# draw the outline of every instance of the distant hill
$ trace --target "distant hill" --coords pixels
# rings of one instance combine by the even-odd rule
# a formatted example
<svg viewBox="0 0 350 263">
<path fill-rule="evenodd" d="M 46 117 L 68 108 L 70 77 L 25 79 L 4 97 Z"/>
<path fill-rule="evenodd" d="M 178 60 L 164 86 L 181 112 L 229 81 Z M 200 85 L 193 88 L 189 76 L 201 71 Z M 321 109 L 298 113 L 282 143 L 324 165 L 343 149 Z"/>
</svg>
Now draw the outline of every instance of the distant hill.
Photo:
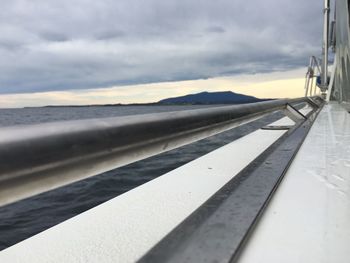
<svg viewBox="0 0 350 263">
<path fill-rule="evenodd" d="M 239 104 L 257 102 L 264 100 L 258 98 L 228 91 L 224 91 L 222 92 L 204 92 L 177 97 L 169 98 L 161 100 L 156 104 L 166 105 L 185 104 Z"/>
<path fill-rule="evenodd" d="M 135 103 L 123 104 L 119 103 L 115 104 L 102 104 L 80 105 L 48 105 L 42 107 L 99 107 L 130 106 L 146 106 L 169 105 L 197 105 L 220 104 L 240 104 L 257 102 L 264 101 L 272 99 L 259 99 L 255 97 L 232 92 L 230 91 L 224 91 L 222 92 L 203 92 L 195 94 L 191 94 L 183 96 L 164 99 L 157 102 L 147 103 Z"/>
</svg>

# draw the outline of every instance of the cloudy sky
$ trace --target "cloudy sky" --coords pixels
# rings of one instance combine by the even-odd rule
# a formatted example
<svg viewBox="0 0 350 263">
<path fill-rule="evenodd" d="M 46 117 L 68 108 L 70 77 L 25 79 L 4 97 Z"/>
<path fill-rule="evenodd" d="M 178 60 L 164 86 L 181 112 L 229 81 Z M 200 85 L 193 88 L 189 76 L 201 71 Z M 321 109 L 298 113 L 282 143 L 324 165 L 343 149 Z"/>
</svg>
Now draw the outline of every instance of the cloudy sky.
<svg viewBox="0 0 350 263">
<path fill-rule="evenodd" d="M 11 0 L 5 0 L 0 3 L 0 99 L 19 93 L 29 99 L 31 94 L 43 93 L 60 94 L 81 94 L 85 92 L 108 92 L 108 88 L 133 93 L 132 88 L 152 89 L 152 85 L 139 85 L 143 84 L 167 82 L 163 86 L 171 93 L 169 83 L 181 81 L 212 79 L 225 79 L 264 73 L 272 75 L 276 72 L 297 70 L 306 65 L 308 56 L 320 53 L 322 25 L 322 0 L 316 0 L 182 0 Z"/>
</svg>

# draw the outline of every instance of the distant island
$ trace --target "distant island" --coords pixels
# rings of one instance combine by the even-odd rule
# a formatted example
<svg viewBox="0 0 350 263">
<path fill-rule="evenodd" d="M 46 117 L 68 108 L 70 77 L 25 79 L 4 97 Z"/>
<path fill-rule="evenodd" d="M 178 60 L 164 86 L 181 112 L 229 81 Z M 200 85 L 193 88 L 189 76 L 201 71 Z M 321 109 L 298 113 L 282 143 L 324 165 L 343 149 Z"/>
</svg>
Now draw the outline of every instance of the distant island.
<svg viewBox="0 0 350 263">
<path fill-rule="evenodd" d="M 203 92 L 176 97 L 169 98 L 161 100 L 157 102 L 149 103 L 134 103 L 124 104 L 120 103 L 112 104 L 103 104 L 81 105 L 49 105 L 43 107 L 84 107 L 107 106 L 142 106 L 177 105 L 202 105 L 225 104 L 241 104 L 258 102 L 270 100 L 272 99 L 260 99 L 255 97 L 237 93 L 230 91 L 223 91 L 221 92 Z"/>
<path fill-rule="evenodd" d="M 255 97 L 232 92 L 230 91 L 224 91 L 220 92 L 204 92 L 177 97 L 160 100 L 157 104 L 164 105 L 181 105 L 188 104 L 192 105 L 209 104 L 241 104 L 257 102 L 262 101 L 267 99 L 259 99 Z"/>
</svg>

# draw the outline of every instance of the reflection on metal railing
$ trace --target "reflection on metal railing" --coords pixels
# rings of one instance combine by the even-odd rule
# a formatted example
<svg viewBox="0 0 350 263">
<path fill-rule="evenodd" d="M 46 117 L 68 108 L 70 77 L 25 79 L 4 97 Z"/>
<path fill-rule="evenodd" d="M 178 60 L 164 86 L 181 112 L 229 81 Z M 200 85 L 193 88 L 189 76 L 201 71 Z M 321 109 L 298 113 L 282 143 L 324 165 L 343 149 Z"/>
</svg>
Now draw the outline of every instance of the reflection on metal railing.
<svg viewBox="0 0 350 263">
<path fill-rule="evenodd" d="M 274 100 L 248 104 L 227 106 L 204 109 L 109 118 L 71 121 L 9 127 L 0 129 L 0 205 L 4 205 L 110 170 L 202 139 L 256 119 L 273 111 L 285 109 L 288 104 L 307 102 L 314 107 L 318 106 L 308 98 Z"/>
</svg>

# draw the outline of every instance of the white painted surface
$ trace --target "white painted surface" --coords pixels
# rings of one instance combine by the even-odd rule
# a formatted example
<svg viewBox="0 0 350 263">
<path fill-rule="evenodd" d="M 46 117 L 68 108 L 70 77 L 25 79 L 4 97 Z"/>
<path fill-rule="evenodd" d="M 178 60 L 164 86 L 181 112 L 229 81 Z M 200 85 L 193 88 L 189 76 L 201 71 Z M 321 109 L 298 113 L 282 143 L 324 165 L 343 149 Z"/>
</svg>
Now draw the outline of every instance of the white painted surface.
<svg viewBox="0 0 350 263">
<path fill-rule="evenodd" d="M 156 179 L 60 224 L 37 235 L 0 252 L 0 262 L 36 262 L 132 262 L 138 259 L 188 216 L 249 163 L 281 136 L 286 131 L 258 130 L 162 176 Z M 293 123 L 289 118 L 284 118 L 274 124 L 277 125 L 288 125 Z"/>
<path fill-rule="evenodd" d="M 331 104 L 324 107 L 314 124 L 296 157 L 248 243 L 240 259 L 240 263 L 278 262 L 291 263 L 303 262 L 312 263 L 330 262 L 335 263 L 350 263 L 350 130 L 350 114 L 337 104 Z"/>
</svg>

